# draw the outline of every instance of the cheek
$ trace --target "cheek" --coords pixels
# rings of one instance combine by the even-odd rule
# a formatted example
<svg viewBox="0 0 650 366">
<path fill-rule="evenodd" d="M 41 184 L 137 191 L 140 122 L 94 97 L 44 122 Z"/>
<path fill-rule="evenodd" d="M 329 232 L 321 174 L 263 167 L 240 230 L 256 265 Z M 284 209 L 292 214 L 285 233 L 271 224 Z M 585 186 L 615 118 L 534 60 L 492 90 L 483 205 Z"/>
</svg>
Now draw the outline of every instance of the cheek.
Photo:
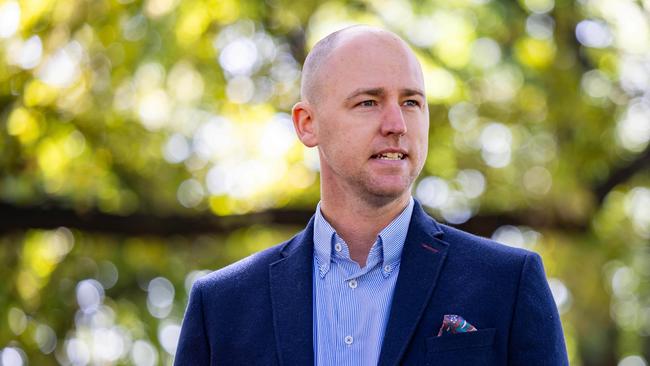
<svg viewBox="0 0 650 366">
<path fill-rule="evenodd" d="M 345 156 L 349 154 L 351 149 L 352 143 L 349 138 L 345 133 L 340 133 L 341 129 L 334 126 L 329 126 L 329 129 L 321 131 L 319 138 L 319 147 L 330 161 L 331 159 L 340 160 L 346 160 Z"/>
<path fill-rule="evenodd" d="M 344 122 L 327 124 L 329 125 L 320 132 L 322 139 L 330 145 L 335 145 L 345 147 L 349 149 L 359 149 L 369 144 L 373 135 L 370 124 L 363 120 L 347 120 Z"/>
<path fill-rule="evenodd" d="M 413 133 L 414 136 L 417 136 L 418 141 L 423 139 L 428 140 L 429 124 L 427 120 L 421 117 L 412 119 L 408 125 L 409 131 Z"/>
<path fill-rule="evenodd" d="M 421 160 L 425 160 L 427 156 L 429 143 L 428 128 L 428 124 L 425 124 L 418 127 L 415 132 L 416 139 L 415 143 L 419 151 Z"/>
</svg>

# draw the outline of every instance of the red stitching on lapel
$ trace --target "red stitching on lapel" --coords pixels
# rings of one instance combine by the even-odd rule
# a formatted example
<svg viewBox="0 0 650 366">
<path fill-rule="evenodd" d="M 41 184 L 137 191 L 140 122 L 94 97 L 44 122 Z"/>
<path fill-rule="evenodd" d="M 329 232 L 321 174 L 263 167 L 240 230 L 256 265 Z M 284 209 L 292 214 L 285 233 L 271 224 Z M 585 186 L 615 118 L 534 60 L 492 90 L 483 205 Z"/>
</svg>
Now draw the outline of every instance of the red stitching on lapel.
<svg viewBox="0 0 650 366">
<path fill-rule="evenodd" d="M 434 253 L 438 253 L 440 251 L 436 249 L 431 247 L 427 244 L 425 243 L 421 243 L 421 246 L 426 249 Z"/>
</svg>

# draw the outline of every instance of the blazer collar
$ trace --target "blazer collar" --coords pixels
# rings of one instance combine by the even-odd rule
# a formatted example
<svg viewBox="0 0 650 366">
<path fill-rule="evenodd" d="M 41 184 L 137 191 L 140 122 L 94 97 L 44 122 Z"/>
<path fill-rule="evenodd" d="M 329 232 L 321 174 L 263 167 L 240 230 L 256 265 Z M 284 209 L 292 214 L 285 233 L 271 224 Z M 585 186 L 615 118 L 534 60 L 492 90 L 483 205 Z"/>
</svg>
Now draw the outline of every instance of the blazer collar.
<svg viewBox="0 0 650 366">
<path fill-rule="evenodd" d="M 447 255 L 448 244 L 442 241 L 443 232 L 438 223 L 425 213 L 420 204 L 416 201 L 402 255 L 399 274 L 394 292 L 392 304 L 378 364 L 383 365 L 397 365 L 403 356 L 419 321 L 430 299 L 437 282 L 441 268 Z"/>
<path fill-rule="evenodd" d="M 305 230 L 289 241 L 281 250 L 283 258 L 269 266 L 271 300 L 276 341 L 280 364 L 285 365 L 314 365 L 313 340 L 313 231 L 313 216 Z"/>
<path fill-rule="evenodd" d="M 395 289 L 387 327 L 381 349 L 379 365 L 397 365 L 404 353 L 435 287 L 440 270 L 447 254 L 448 244 L 441 240 L 443 232 L 438 223 L 426 214 L 416 199 L 402 255 L 399 274 Z M 313 216 L 305 230 L 300 233 L 286 244 L 281 251 L 283 258 L 269 266 L 271 298 L 276 341 L 280 364 L 293 365 L 307 365 L 314 364 L 313 339 L 313 231 L 314 221 Z"/>
</svg>

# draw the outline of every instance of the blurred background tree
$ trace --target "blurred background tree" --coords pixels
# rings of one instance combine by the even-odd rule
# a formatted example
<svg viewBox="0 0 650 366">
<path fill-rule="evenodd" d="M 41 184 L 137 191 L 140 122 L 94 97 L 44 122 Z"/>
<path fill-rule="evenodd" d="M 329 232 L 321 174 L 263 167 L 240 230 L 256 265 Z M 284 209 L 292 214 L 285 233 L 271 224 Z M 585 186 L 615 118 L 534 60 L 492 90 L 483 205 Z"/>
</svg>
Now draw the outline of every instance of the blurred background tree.
<svg viewBox="0 0 650 366">
<path fill-rule="evenodd" d="M 0 277 L 0 365 L 154 365 L 171 363 L 190 286 L 195 277 L 290 237 L 307 222 L 319 198 L 317 152 L 302 147 L 294 135 L 288 112 L 299 96 L 300 67 L 307 50 L 325 34 L 350 24 L 365 23 L 389 28 L 412 44 L 423 66 L 431 114 L 429 159 L 413 193 L 437 219 L 511 245 L 535 250 L 544 257 L 549 282 L 561 313 L 572 366 L 647 366 L 650 352 L 650 1 L 622 0 L 460 0 L 342 1 L 126 0 L 0 1 Z"/>
</svg>

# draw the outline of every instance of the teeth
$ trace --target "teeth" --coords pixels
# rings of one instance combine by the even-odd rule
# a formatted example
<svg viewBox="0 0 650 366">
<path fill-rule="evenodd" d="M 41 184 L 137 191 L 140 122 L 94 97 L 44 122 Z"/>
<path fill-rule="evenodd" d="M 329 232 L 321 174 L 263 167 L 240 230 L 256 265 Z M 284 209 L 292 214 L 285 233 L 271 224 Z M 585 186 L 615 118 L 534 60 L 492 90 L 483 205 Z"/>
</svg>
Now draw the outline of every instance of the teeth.
<svg viewBox="0 0 650 366">
<path fill-rule="evenodd" d="M 392 160 L 400 160 L 403 158 L 403 154 L 402 153 L 394 152 L 391 152 L 387 153 L 379 154 L 378 157 L 379 159 Z"/>
</svg>

